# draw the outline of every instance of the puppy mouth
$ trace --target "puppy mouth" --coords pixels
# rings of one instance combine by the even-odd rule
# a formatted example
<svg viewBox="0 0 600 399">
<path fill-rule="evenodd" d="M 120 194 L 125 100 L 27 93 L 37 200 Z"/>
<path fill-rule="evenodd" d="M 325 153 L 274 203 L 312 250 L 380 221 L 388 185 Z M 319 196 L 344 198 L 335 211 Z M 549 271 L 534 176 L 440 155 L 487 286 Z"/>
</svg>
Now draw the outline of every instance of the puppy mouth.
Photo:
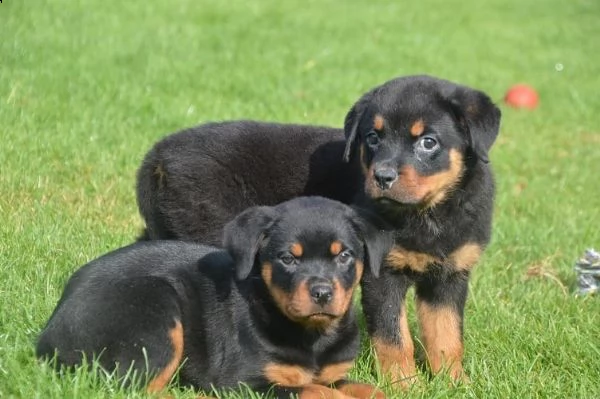
<svg viewBox="0 0 600 399">
<path fill-rule="evenodd" d="M 371 198 L 377 203 L 386 206 L 391 206 L 407 208 L 411 208 L 418 207 L 422 206 L 422 201 L 415 199 L 407 199 L 390 196 L 384 195 L 386 194 L 381 194 L 381 196 Z"/>
<path fill-rule="evenodd" d="M 335 328 L 335 327 L 340 319 L 340 315 L 324 312 L 317 312 L 308 315 L 298 322 L 307 328 L 316 330 L 321 331 L 326 331 L 331 328 Z"/>
<path fill-rule="evenodd" d="M 411 195 L 409 189 L 414 187 L 407 187 L 401 188 L 396 186 L 397 183 L 388 189 L 381 189 L 372 183 L 367 185 L 366 189 L 366 193 L 370 199 L 382 205 L 409 207 L 421 207 L 426 200 L 425 198 L 420 198 L 415 195 Z"/>
<path fill-rule="evenodd" d="M 293 318 L 302 323 L 317 324 L 328 324 L 340 318 L 342 315 L 326 312 L 316 312 L 308 314 L 302 315 L 298 315 Z"/>
<path fill-rule="evenodd" d="M 330 320 L 335 319 L 339 317 L 339 315 L 325 312 L 318 312 L 316 313 L 312 313 L 305 317 L 309 320 L 321 320 L 319 319 L 326 320 Z"/>
</svg>

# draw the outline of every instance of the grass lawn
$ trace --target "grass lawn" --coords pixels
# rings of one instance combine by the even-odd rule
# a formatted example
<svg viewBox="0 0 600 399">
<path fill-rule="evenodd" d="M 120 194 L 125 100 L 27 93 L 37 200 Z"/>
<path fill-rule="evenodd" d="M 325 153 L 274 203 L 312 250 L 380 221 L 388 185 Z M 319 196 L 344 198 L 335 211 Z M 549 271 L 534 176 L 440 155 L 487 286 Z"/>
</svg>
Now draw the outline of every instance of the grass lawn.
<svg viewBox="0 0 600 399">
<path fill-rule="evenodd" d="M 473 275 L 465 325 L 466 368 L 473 382 L 454 388 L 443 378 L 428 379 L 405 394 L 392 390 L 373 370 L 367 343 L 352 376 L 382 385 L 391 398 L 521 398 L 591 398 L 600 395 L 600 297 L 575 298 L 573 264 L 587 247 L 600 248 L 600 54 L 598 50 L 600 3 L 594 0 L 490 0 L 426 0 L 410 2 L 335 0 L 273 1 L 245 0 L 215 1 L 3 0 L 0 8 L 0 394 L 2 398 L 98 398 L 143 397 L 143 393 L 121 389 L 117 383 L 82 372 L 62 378 L 34 359 L 34 341 L 60 296 L 65 281 L 78 266 L 103 253 L 131 242 L 142 228 L 134 197 L 135 172 L 144 154 L 155 141 L 169 132 L 210 120 L 246 118 L 340 126 L 350 105 L 366 90 L 398 75 L 427 73 L 479 88 L 499 102 L 512 83 L 527 82 L 538 89 L 542 104 L 533 112 L 503 108 L 502 130 L 491 156 L 498 184 L 493 241 Z M 194 392 L 172 389 L 174 397 L 194 397 Z M 248 393 L 226 397 L 250 397 Z"/>
</svg>

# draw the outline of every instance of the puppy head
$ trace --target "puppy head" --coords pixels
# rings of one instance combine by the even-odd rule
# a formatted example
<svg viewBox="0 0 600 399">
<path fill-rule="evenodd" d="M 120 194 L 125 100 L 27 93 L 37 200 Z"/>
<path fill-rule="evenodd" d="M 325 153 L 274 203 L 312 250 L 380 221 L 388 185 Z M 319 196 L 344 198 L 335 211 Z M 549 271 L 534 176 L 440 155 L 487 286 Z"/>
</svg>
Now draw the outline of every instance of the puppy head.
<svg viewBox="0 0 600 399">
<path fill-rule="evenodd" d="M 225 246 L 235 260 L 238 279 L 243 279 L 254 273 L 260 275 L 275 304 L 286 317 L 308 328 L 325 330 L 346 314 L 351 304 L 353 293 L 361 278 L 365 267 L 377 276 L 383 258 L 392 246 L 392 237 L 386 232 L 377 229 L 351 208 L 339 202 L 319 197 L 306 197 L 292 200 L 273 207 L 257 207 L 246 210 L 225 227 Z"/>
<path fill-rule="evenodd" d="M 365 193 L 373 199 L 426 208 L 436 205 L 442 201 L 459 185 L 467 167 L 474 162 L 488 162 L 488 153 L 498 133 L 500 121 L 500 111 L 484 93 L 446 81 L 426 76 L 415 76 L 395 79 L 367 93 L 352 107 L 345 120 L 346 146 L 344 157 L 347 162 L 352 157 L 360 164 L 365 177 Z"/>
</svg>

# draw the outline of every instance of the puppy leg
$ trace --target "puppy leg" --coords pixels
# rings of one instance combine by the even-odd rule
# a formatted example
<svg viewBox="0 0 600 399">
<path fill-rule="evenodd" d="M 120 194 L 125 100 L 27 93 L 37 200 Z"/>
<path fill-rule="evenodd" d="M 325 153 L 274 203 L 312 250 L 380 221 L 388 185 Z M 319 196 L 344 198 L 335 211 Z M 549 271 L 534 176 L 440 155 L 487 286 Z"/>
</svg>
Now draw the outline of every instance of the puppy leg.
<svg viewBox="0 0 600 399">
<path fill-rule="evenodd" d="M 448 273 L 431 273 L 424 276 L 422 280 L 418 281 L 416 286 L 417 306 L 420 329 L 430 369 L 434 374 L 446 370 L 454 380 L 467 379 L 462 369 L 463 347 L 463 316 L 468 288 L 468 272 L 452 272 Z"/>
<path fill-rule="evenodd" d="M 152 393 L 161 391 L 166 387 L 177 370 L 183 357 L 184 334 L 182 325 L 180 321 L 176 320 L 174 326 L 170 329 L 168 334 L 171 348 L 163 350 L 170 353 L 167 356 L 171 358 L 168 362 L 149 383 L 147 387 L 147 392 Z"/>
<path fill-rule="evenodd" d="M 411 283 L 407 276 L 384 266 L 379 278 L 374 278 L 370 273 L 366 273 L 362 281 L 362 303 L 369 333 L 382 371 L 390 375 L 394 383 L 398 383 L 406 387 L 415 381 L 416 371 L 414 357 L 414 346 L 408 326 L 406 311 L 404 304 L 406 293 Z"/>
</svg>

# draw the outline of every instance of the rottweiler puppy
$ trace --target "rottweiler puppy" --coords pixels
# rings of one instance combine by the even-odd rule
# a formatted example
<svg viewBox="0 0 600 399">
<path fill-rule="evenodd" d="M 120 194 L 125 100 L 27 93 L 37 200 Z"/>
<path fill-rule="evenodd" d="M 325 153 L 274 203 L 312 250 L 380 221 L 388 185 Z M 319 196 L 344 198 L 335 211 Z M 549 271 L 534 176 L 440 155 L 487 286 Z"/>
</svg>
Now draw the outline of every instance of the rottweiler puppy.
<svg viewBox="0 0 600 399">
<path fill-rule="evenodd" d="M 80 268 L 70 279 L 58 304 L 37 342 L 37 356 L 55 359 L 58 366 L 71 367 L 96 357 L 103 368 L 124 375 L 129 372 L 144 379 L 148 392 L 162 391 L 177 373 L 180 383 L 209 391 L 213 388 L 234 389 L 243 383 L 260 392 L 270 392 L 279 398 L 289 398 L 292 393 L 302 398 L 384 398 L 383 393 L 370 385 L 345 381 L 359 348 L 359 331 L 351 305 L 353 295 L 365 268 L 377 276 L 382 257 L 391 249 L 392 237 L 376 229 L 348 206 L 325 198 L 311 197 L 295 199 L 277 206 L 249 208 L 225 226 L 224 250 L 197 244 L 177 241 L 154 241 L 140 242 L 105 255 Z"/>
<path fill-rule="evenodd" d="M 362 301 L 368 329 L 381 366 L 396 381 L 408 385 L 416 374 L 413 339 L 408 328 L 405 299 L 408 288 L 415 285 L 419 324 L 427 360 L 433 373 L 446 369 L 454 379 L 463 379 L 463 315 L 470 273 L 490 239 L 495 187 L 488 153 L 498 134 L 501 114 L 486 93 L 431 76 L 409 76 L 391 80 L 363 95 L 346 115 L 343 138 L 334 130 L 326 139 L 316 127 L 307 126 L 293 134 L 283 125 L 271 126 L 272 130 L 263 130 L 264 124 L 243 122 L 243 135 L 238 132 L 238 123 L 216 125 L 221 135 L 214 134 L 215 125 L 204 126 L 163 140 L 147 156 L 139 172 L 138 197 L 141 213 L 149 227 L 149 238 L 174 238 L 197 241 L 210 240 L 217 236 L 225 220 L 231 217 L 227 210 L 288 199 L 310 188 L 312 193 L 355 204 L 377 213 L 395 237 L 395 247 L 385 258 L 381 275 L 377 277 L 367 272 L 363 278 Z M 223 217 L 202 231 L 191 227 L 211 217 L 213 211 Z M 290 135 L 294 137 L 295 145 L 290 149 Z M 324 139 L 315 146 L 314 136 Z M 304 146 L 299 135 L 307 135 Z M 313 176 L 325 184 L 314 184 Z"/>
<path fill-rule="evenodd" d="M 395 237 L 395 246 L 385 259 L 381 275 L 377 277 L 367 273 L 363 279 L 362 302 L 369 332 L 381 366 L 399 382 L 408 383 L 415 374 L 414 347 L 408 327 L 404 301 L 407 290 L 411 285 L 415 285 L 418 319 L 427 362 L 434 373 L 445 370 L 455 379 L 466 378 L 462 369 L 463 348 L 463 314 L 467 296 L 469 275 L 490 239 L 495 185 L 487 154 L 498 135 L 501 113 L 487 95 L 479 91 L 443 80 L 420 76 L 392 80 L 368 92 L 352 108 L 345 119 L 346 145 L 345 160 L 352 159 L 361 165 L 361 186 L 354 202 L 375 211 L 391 226 Z"/>
<path fill-rule="evenodd" d="M 240 212 L 251 206 L 262 205 L 272 206 L 295 197 L 317 195 L 332 198 L 345 203 L 350 203 L 359 187 L 354 165 L 342 162 L 345 145 L 344 130 L 324 127 L 244 121 L 210 123 L 178 132 L 159 141 L 147 154 L 138 172 L 137 199 L 140 211 L 146 223 L 145 239 L 183 239 L 214 245 L 220 245 L 223 226 Z"/>
</svg>

